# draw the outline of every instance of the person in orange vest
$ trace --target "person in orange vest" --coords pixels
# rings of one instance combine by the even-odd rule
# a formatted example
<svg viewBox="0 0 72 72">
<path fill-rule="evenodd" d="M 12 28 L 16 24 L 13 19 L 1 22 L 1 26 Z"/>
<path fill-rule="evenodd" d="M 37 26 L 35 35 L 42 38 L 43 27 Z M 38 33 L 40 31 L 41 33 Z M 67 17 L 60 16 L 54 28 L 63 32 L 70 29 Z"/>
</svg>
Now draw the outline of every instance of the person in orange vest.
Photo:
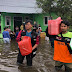
<svg viewBox="0 0 72 72">
<path fill-rule="evenodd" d="M 68 21 L 61 21 L 60 27 L 62 32 L 58 35 L 57 35 L 55 40 L 54 41 L 54 55 L 53 59 L 55 60 L 55 68 L 56 70 L 60 70 L 63 65 L 65 66 L 65 72 L 72 72 L 72 51 L 69 44 L 70 44 L 70 43 L 72 36 L 72 32 L 70 32 L 68 31 L 69 27 L 69 25 L 70 25 Z"/>
</svg>

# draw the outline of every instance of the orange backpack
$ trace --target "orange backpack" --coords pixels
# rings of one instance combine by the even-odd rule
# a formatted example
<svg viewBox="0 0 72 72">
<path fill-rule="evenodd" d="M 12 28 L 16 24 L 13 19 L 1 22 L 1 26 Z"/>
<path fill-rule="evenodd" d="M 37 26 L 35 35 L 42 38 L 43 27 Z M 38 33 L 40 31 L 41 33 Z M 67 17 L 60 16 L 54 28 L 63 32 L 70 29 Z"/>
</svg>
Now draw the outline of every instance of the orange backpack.
<svg viewBox="0 0 72 72">
<path fill-rule="evenodd" d="M 28 55 L 28 54 L 32 53 L 32 49 L 31 38 L 27 36 L 24 36 L 23 40 L 22 40 L 19 42 L 18 43 L 19 48 L 22 56 Z"/>
</svg>

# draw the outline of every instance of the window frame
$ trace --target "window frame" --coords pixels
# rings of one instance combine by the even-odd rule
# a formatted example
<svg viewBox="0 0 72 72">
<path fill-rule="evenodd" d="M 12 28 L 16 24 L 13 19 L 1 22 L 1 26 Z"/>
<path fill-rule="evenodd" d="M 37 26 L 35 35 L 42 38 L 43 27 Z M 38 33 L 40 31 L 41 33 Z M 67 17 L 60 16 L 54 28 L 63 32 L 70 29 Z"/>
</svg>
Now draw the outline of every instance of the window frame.
<svg viewBox="0 0 72 72">
<path fill-rule="evenodd" d="M 1 15 L 0 17 L 0 27 L 1 25 Z"/>
<path fill-rule="evenodd" d="M 44 16 L 43 20 L 44 18 L 43 22 L 44 20 L 44 26 L 48 26 L 48 20 L 52 20 L 48 18 L 51 16 Z M 45 24 L 45 17 L 47 17 L 47 24 Z"/>
<path fill-rule="evenodd" d="M 11 16 L 5 16 L 5 26 L 11 26 Z M 8 25 L 7 25 L 7 17 L 10 17 L 9 22 L 10 20 L 10 24 Z"/>
<path fill-rule="evenodd" d="M 0 29 L 1 27 L 1 13 L 0 15 Z M 0 32 L 1 34 L 1 30 Z"/>
</svg>

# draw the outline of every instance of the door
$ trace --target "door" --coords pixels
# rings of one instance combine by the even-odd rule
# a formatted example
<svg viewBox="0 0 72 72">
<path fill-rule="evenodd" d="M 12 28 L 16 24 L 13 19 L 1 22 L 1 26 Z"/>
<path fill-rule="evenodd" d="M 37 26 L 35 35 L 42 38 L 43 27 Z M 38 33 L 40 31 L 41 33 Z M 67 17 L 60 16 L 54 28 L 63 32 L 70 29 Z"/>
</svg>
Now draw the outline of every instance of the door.
<svg viewBox="0 0 72 72">
<path fill-rule="evenodd" d="M 28 16 L 27 15 L 24 19 L 24 21 L 30 20 L 30 17 Z"/>
<path fill-rule="evenodd" d="M 22 17 L 14 17 L 14 32 L 16 32 L 16 29 L 15 29 L 17 25 L 19 27 L 19 31 L 20 29 L 21 24 L 22 26 Z"/>
</svg>

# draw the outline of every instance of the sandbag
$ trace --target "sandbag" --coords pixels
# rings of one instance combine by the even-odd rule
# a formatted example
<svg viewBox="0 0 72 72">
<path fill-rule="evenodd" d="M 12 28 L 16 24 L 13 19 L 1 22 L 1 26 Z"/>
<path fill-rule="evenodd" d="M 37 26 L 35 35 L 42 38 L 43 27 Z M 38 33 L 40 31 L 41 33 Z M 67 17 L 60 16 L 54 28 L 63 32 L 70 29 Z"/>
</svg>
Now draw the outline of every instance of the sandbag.
<svg viewBox="0 0 72 72">
<path fill-rule="evenodd" d="M 32 50 L 31 38 L 27 36 L 24 36 L 23 40 L 22 40 L 19 42 L 18 43 L 19 48 L 22 56 L 24 56 L 29 54 L 33 51 Z"/>
<path fill-rule="evenodd" d="M 60 25 L 61 21 L 62 21 L 61 17 L 56 18 L 58 19 L 52 20 L 48 20 L 48 31 L 49 35 L 57 35 L 61 32 Z"/>
</svg>

